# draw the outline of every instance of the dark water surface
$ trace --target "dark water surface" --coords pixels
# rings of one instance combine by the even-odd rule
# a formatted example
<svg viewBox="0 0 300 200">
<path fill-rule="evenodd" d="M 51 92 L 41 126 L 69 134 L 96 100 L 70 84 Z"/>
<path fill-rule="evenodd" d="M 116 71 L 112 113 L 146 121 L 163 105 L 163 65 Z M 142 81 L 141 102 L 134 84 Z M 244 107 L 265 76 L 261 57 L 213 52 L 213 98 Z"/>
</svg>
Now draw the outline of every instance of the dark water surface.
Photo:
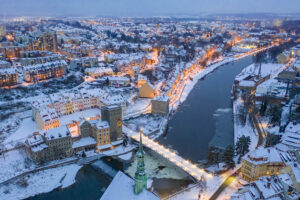
<svg viewBox="0 0 300 200">
<path fill-rule="evenodd" d="M 177 111 L 169 122 L 169 126 L 167 134 L 159 139 L 159 143 L 169 146 L 173 149 L 178 151 L 179 155 L 194 162 L 205 159 L 208 147 L 212 145 L 218 146 L 224 148 L 228 145 L 233 145 L 233 124 L 232 113 L 231 90 L 235 76 L 241 72 L 243 68 L 244 68 L 253 62 L 253 57 L 247 57 L 236 62 L 232 62 L 224 65 L 219 68 L 212 73 L 208 74 L 203 80 L 199 80 L 186 99 L 179 107 Z"/>
</svg>

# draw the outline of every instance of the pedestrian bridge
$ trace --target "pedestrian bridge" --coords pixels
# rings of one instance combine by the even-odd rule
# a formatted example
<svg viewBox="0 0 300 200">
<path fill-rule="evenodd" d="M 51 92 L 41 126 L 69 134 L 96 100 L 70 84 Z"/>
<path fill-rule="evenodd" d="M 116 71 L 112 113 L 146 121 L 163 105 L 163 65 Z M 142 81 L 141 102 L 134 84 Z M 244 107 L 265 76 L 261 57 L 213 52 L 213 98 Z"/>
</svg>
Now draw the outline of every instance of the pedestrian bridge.
<svg viewBox="0 0 300 200">
<path fill-rule="evenodd" d="M 205 170 L 200 168 L 195 164 L 194 164 L 188 160 L 185 159 L 180 156 L 174 152 L 167 148 L 150 138 L 144 135 L 142 135 L 143 145 L 158 153 L 159 154 L 170 161 L 183 170 L 199 181 L 205 179 L 208 181 L 209 179 L 213 178 L 213 175 L 204 171 Z M 139 141 L 140 137 L 140 135 L 138 132 L 134 132 L 130 130 L 130 137 L 137 141 Z"/>
</svg>

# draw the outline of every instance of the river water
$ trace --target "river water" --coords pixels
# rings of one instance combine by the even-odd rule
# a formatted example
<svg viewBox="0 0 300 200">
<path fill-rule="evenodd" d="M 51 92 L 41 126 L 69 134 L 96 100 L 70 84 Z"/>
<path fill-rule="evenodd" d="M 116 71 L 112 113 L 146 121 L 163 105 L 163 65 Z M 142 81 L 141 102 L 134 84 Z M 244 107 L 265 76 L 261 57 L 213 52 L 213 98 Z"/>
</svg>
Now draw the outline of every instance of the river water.
<svg viewBox="0 0 300 200">
<path fill-rule="evenodd" d="M 205 159 L 208 147 L 213 145 L 224 148 L 228 145 L 233 145 L 233 126 L 231 98 L 231 90 L 234 78 L 244 68 L 253 62 L 253 57 L 248 57 L 235 62 L 229 63 L 222 66 L 212 73 L 207 75 L 203 80 L 198 81 L 186 100 L 181 105 L 170 121 L 167 134 L 159 138 L 159 142 L 177 151 L 181 156 L 194 162 Z M 63 190 L 55 190 L 51 192 L 34 196 L 27 200 L 63 200 L 67 199 L 78 200 L 84 199 L 95 200 L 99 200 L 111 181 L 112 178 L 102 172 L 94 167 L 87 165 L 80 170 L 77 175 L 75 184 L 68 188 Z M 190 183 L 190 179 L 178 180 L 167 178 L 154 178 L 153 186 L 162 189 L 157 193 L 164 193 L 171 190 L 174 192 L 174 187 L 177 191 L 181 187 Z M 109 162 L 114 168 L 126 170 L 128 164 L 115 166 L 116 164 Z M 172 167 L 167 166 L 168 170 L 172 170 Z M 161 164 L 162 161 L 157 161 Z"/>
<path fill-rule="evenodd" d="M 235 76 L 241 72 L 243 68 L 244 68 L 253 62 L 253 57 L 248 57 L 235 62 L 228 63 L 209 74 L 204 79 L 199 80 L 186 99 L 179 107 L 177 111 L 170 121 L 169 121 L 167 134 L 159 139 L 159 143 L 166 145 L 175 150 L 183 157 L 192 161 L 197 162 L 206 158 L 207 151 L 208 147 L 212 145 L 224 148 L 229 145 L 233 145 L 233 124 L 232 111 L 231 90 Z"/>
</svg>

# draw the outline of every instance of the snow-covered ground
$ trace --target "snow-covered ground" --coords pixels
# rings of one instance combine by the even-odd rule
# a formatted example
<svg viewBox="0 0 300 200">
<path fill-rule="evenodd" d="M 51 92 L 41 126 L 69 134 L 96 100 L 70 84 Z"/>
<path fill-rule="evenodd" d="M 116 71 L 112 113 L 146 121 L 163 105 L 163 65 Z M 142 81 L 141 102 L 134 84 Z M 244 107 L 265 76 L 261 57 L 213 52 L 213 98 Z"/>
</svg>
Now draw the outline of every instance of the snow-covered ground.
<svg viewBox="0 0 300 200">
<path fill-rule="evenodd" d="M 26 117 L 28 118 L 23 119 L 20 124 L 19 128 L 13 133 L 9 136 L 8 136 L 4 142 L 5 144 L 8 143 L 14 143 L 17 141 L 24 142 L 27 137 L 32 135 L 34 132 L 38 130 L 37 127 L 36 123 L 33 121 L 31 117 Z"/>
<path fill-rule="evenodd" d="M 138 131 L 138 128 L 142 127 L 143 133 L 146 135 L 148 135 L 156 131 L 159 131 L 160 125 L 163 119 L 163 117 L 159 115 L 154 115 L 156 116 L 150 115 L 143 115 L 145 116 L 140 116 L 140 117 L 125 121 L 124 124 L 126 124 L 127 127 L 133 130 Z"/>
<path fill-rule="evenodd" d="M 238 138 L 244 135 L 245 136 L 249 136 L 251 141 L 251 143 L 249 147 L 249 150 L 252 150 L 256 148 L 258 141 L 258 134 L 256 130 L 256 129 L 251 126 L 251 122 L 249 121 L 248 116 L 245 125 L 242 125 L 239 120 L 238 114 L 239 110 L 239 108 L 243 106 L 243 104 L 240 98 L 236 99 L 238 100 L 233 101 L 233 106 L 234 124 L 234 145 L 238 140 Z"/>
<path fill-rule="evenodd" d="M 123 160 L 131 160 L 133 156 L 133 154 L 134 153 L 130 152 L 119 156 L 118 157 Z"/>
<path fill-rule="evenodd" d="M 75 178 L 77 173 L 82 166 L 79 166 L 75 164 L 59 167 L 38 172 L 33 174 L 30 174 L 11 183 L 4 185 L 0 187 L 0 195 L 1 199 L 10 200 L 22 199 L 42 193 L 49 192 L 56 188 L 65 188 L 75 183 Z"/>
<path fill-rule="evenodd" d="M 35 165 L 28 158 L 28 157 L 27 153 L 23 150 L 14 150 L 3 154 L 0 157 L 0 183 L 14 177 L 23 173 L 27 171 L 31 170 L 35 168 Z"/>
</svg>

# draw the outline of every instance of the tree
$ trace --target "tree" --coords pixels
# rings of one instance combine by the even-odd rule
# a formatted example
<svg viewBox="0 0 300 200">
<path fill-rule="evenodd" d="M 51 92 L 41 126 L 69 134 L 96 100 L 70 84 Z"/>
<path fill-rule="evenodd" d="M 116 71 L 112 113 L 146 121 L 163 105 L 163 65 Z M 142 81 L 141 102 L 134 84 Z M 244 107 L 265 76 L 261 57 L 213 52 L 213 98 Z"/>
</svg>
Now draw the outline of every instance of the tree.
<svg viewBox="0 0 300 200">
<path fill-rule="evenodd" d="M 279 125 L 280 124 L 281 114 L 281 109 L 277 106 L 273 106 L 270 108 L 271 122 L 271 123 Z"/>
<path fill-rule="evenodd" d="M 265 99 L 262 103 L 259 111 L 261 116 L 264 116 L 265 115 L 265 111 L 266 111 L 268 105 L 268 101 L 266 100 Z"/>
<path fill-rule="evenodd" d="M 270 134 L 268 134 L 266 138 L 266 145 L 264 146 L 268 147 L 272 147 L 279 143 L 280 141 L 280 137 L 281 139 L 280 135 Z"/>
<path fill-rule="evenodd" d="M 105 85 L 109 85 L 109 80 L 110 79 L 106 78 L 105 83 Z"/>
<path fill-rule="evenodd" d="M 85 151 L 83 151 L 82 156 L 84 159 L 86 156 L 86 155 Z"/>
<path fill-rule="evenodd" d="M 207 157 L 207 164 L 210 165 L 218 164 L 219 163 L 219 159 L 220 155 L 219 150 L 218 148 L 214 146 L 210 146 L 208 150 Z"/>
<path fill-rule="evenodd" d="M 229 147 L 228 145 L 223 153 L 222 158 L 222 159 L 226 164 L 227 168 L 233 169 L 235 167 L 235 163 L 233 159 L 234 157 L 234 150 L 232 146 L 230 144 Z"/>
<path fill-rule="evenodd" d="M 244 135 L 237 139 L 239 140 L 237 141 L 235 151 L 236 149 L 236 154 L 239 155 L 239 159 L 238 159 L 240 163 L 240 161 L 241 157 L 245 155 L 248 151 L 249 153 L 249 147 L 251 140 L 249 136 L 245 137 L 247 136 L 244 136 Z"/>
</svg>

